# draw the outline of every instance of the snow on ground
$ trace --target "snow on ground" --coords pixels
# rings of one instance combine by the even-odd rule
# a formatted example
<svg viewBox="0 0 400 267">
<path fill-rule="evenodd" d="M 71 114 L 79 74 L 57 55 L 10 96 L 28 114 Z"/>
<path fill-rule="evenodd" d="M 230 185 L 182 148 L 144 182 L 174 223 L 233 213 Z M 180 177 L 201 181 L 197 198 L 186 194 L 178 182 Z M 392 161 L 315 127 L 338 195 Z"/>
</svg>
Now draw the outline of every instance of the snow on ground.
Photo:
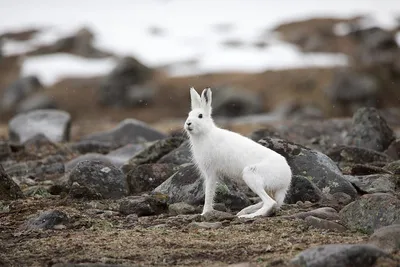
<svg viewBox="0 0 400 267">
<path fill-rule="evenodd" d="M 37 45 L 54 41 L 75 31 L 81 27 L 86 26 L 93 30 L 96 37 L 95 46 L 120 55 L 132 55 L 150 67 L 157 67 L 179 62 L 191 61 L 195 60 L 197 64 L 179 64 L 170 70 L 173 75 L 193 74 L 213 71 L 254 71 L 300 67 L 319 66 L 346 65 L 347 60 L 344 55 L 328 54 L 304 54 L 291 45 L 277 41 L 274 37 L 267 42 L 275 41 L 265 49 L 255 48 L 253 44 L 260 39 L 265 32 L 281 23 L 313 17 L 325 17 L 332 16 L 346 18 L 356 15 L 371 15 L 373 20 L 379 25 L 386 28 L 394 26 L 396 15 L 400 14 L 400 6 L 394 1 L 364 0 L 362 4 L 357 0 L 327 0 L 322 4 L 316 0 L 304 0 L 300 1 L 284 0 L 277 1 L 273 0 L 185 0 L 115 0 L 111 2 L 104 0 L 92 0 L 80 1 L 76 0 L 62 1 L 39 0 L 35 1 L 13 0 L 0 0 L 2 7 L 0 11 L 0 32 L 35 27 L 51 27 L 29 42 L 6 42 L 3 50 L 7 55 L 29 51 Z M 82 76 L 106 73 L 112 64 L 108 61 L 81 59 L 68 55 L 28 58 L 24 64 L 24 74 L 36 73 L 50 83 L 67 74 L 78 73 Z M 243 42 L 244 46 L 233 48 L 222 46 L 221 41 L 234 40 Z M 233 25 L 225 32 L 217 31 L 214 26 L 218 24 Z M 151 35 L 149 29 L 156 26 L 164 31 L 162 35 Z"/>
</svg>

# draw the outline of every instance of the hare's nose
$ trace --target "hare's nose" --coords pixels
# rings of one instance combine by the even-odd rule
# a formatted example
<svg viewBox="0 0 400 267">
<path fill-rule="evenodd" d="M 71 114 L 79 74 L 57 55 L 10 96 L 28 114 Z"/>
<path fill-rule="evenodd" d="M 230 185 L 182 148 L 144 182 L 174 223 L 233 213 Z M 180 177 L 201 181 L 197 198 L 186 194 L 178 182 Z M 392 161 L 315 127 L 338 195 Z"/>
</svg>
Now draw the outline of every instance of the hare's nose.
<svg viewBox="0 0 400 267">
<path fill-rule="evenodd" d="M 185 123 L 189 126 L 193 123 L 190 122 Z"/>
</svg>

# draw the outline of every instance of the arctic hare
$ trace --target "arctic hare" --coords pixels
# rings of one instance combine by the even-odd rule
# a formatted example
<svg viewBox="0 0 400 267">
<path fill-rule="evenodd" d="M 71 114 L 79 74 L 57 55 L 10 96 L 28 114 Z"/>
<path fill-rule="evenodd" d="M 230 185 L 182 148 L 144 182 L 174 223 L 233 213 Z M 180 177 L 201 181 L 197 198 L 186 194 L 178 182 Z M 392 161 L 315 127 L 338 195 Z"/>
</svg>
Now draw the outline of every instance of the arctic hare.
<svg viewBox="0 0 400 267">
<path fill-rule="evenodd" d="M 233 179 L 243 179 L 249 188 L 260 197 L 262 201 L 256 204 L 245 208 L 236 214 L 240 217 L 249 218 L 268 215 L 274 208 L 279 209 L 283 203 L 292 179 L 292 171 L 285 158 L 281 155 L 241 135 L 219 127 L 215 125 L 211 116 L 212 112 L 212 92 L 210 88 L 204 89 L 201 96 L 196 92 L 194 88 L 190 88 L 191 102 L 191 110 L 185 123 L 184 127 L 189 136 L 193 158 L 204 179 L 205 193 L 205 201 L 202 215 L 213 210 L 213 201 L 218 178 L 223 175 Z"/>
</svg>

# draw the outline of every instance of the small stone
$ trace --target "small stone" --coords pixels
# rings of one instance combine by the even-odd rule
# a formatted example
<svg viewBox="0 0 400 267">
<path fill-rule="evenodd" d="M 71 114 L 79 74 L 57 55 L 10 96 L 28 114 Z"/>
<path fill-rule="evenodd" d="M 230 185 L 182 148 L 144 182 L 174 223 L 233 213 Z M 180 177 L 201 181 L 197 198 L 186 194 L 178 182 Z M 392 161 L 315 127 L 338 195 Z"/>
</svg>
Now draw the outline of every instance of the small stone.
<svg viewBox="0 0 400 267">
<path fill-rule="evenodd" d="M 235 217 L 233 214 L 226 212 L 215 210 L 214 210 L 204 214 L 203 217 L 204 221 L 210 222 L 215 221 L 233 220 Z"/>
<path fill-rule="evenodd" d="M 119 210 L 121 214 L 125 214 L 126 215 L 131 214 L 135 214 L 140 217 L 143 216 L 147 216 L 160 214 L 166 212 L 168 208 L 167 202 L 168 198 L 167 196 L 160 194 L 153 194 L 155 195 L 144 196 L 124 199 L 120 204 Z"/>
<path fill-rule="evenodd" d="M 194 228 L 214 229 L 220 228 L 222 227 L 222 223 L 220 222 L 193 222 L 188 225 Z"/>
<path fill-rule="evenodd" d="M 305 219 L 306 217 L 313 216 L 322 219 L 334 221 L 336 220 L 340 220 L 340 219 L 339 215 L 335 209 L 328 207 L 322 207 L 324 208 L 320 208 L 310 211 L 297 213 L 293 215 L 291 215 L 287 218 L 294 218 Z"/>
<path fill-rule="evenodd" d="M 315 228 L 321 229 L 332 230 L 342 232 L 346 231 L 346 227 L 335 222 L 327 220 L 312 216 L 309 216 L 305 218 L 306 223 Z"/>
<path fill-rule="evenodd" d="M 193 214 L 196 212 L 196 208 L 193 206 L 183 202 L 178 202 L 180 203 L 176 203 L 170 204 L 168 208 L 171 215 L 189 214 Z"/>
<path fill-rule="evenodd" d="M 64 212 L 57 210 L 49 210 L 39 214 L 39 215 L 30 219 L 25 223 L 23 227 L 26 229 L 46 229 L 44 230 L 53 229 L 57 225 L 68 223 L 68 217 Z"/>
</svg>

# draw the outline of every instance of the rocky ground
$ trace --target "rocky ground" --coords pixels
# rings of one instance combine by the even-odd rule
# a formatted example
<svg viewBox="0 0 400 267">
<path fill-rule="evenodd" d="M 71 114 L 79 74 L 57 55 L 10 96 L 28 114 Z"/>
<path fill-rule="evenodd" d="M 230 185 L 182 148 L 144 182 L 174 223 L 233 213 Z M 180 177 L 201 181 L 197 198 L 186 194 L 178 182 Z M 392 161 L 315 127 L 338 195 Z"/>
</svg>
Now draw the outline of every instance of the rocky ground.
<svg viewBox="0 0 400 267">
<path fill-rule="evenodd" d="M 19 77 L 21 55 L 0 58 L 0 85 L 2 96 L 0 106 L 0 266 L 315 266 L 400 266 L 400 160 L 399 59 L 399 47 L 393 43 L 395 33 L 377 28 L 362 30 L 355 24 L 352 32 L 344 36 L 333 35 L 332 26 L 341 20 L 318 19 L 309 21 L 285 24 L 277 27 L 286 41 L 294 43 L 305 51 L 344 52 L 352 58 L 352 64 L 346 69 L 308 69 L 264 72 L 251 74 L 243 73 L 212 74 L 193 77 L 170 78 L 161 71 L 148 68 L 133 58 L 122 58 L 119 65 L 106 77 L 68 78 L 46 89 L 37 77 Z M 214 87 L 213 103 L 215 118 L 219 125 L 241 133 L 286 157 L 294 173 L 292 185 L 282 209 L 269 217 L 246 220 L 235 217 L 235 212 L 259 200 L 247 188 L 223 176 L 217 189 L 215 212 L 200 216 L 204 195 L 201 180 L 192 163 L 187 138 L 182 131 L 182 122 L 189 107 L 189 86 Z M 40 54 L 64 52 L 87 57 L 108 57 L 110 53 L 94 49 L 90 44 L 94 36 L 86 29 L 56 43 L 29 53 Z M 11 33 L 0 38 L 29 39 L 33 31 Z"/>
</svg>

